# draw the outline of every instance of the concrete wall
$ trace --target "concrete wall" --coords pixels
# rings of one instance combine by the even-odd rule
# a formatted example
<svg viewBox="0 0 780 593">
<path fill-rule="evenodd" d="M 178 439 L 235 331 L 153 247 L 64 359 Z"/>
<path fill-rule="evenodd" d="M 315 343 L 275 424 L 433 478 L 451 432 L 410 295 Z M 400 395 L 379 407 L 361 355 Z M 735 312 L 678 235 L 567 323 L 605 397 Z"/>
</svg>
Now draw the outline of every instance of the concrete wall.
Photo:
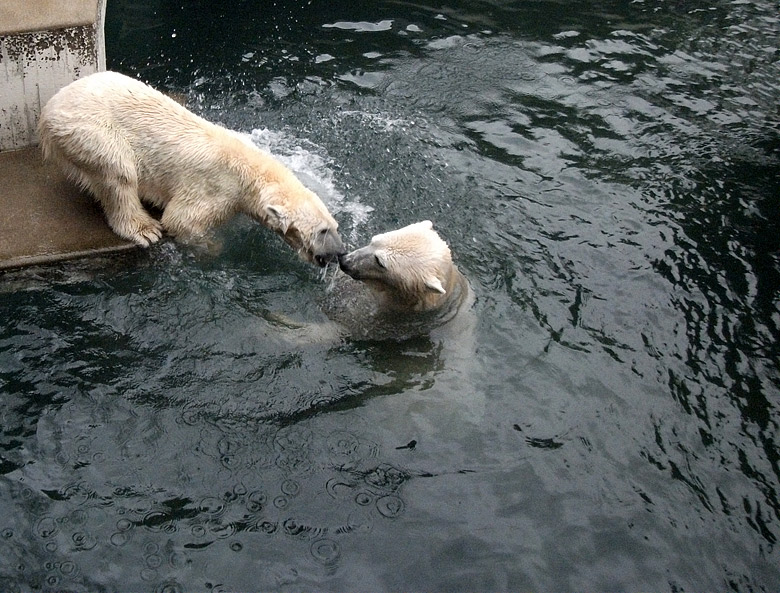
<svg viewBox="0 0 780 593">
<path fill-rule="evenodd" d="M 1 0 L 0 5 L 0 150 L 13 150 L 37 143 L 36 128 L 41 108 L 56 91 L 79 77 L 105 69 L 104 21 L 106 0 Z"/>
</svg>

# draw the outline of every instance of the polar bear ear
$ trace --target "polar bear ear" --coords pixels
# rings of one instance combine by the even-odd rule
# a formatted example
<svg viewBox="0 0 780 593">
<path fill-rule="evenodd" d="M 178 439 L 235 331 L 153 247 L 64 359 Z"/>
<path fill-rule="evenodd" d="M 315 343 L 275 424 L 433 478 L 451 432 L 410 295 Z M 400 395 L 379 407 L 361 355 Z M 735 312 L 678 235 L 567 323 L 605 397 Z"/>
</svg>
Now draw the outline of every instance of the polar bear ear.
<svg viewBox="0 0 780 593">
<path fill-rule="evenodd" d="M 425 281 L 425 286 L 432 291 L 441 294 L 446 294 L 446 291 L 443 286 L 440 280 L 434 276 L 430 276 Z"/>
<path fill-rule="evenodd" d="M 282 234 L 286 233 L 289 227 L 289 223 L 286 210 L 281 206 L 272 204 L 265 207 L 266 217 L 269 223 L 273 228 L 277 228 Z"/>
</svg>

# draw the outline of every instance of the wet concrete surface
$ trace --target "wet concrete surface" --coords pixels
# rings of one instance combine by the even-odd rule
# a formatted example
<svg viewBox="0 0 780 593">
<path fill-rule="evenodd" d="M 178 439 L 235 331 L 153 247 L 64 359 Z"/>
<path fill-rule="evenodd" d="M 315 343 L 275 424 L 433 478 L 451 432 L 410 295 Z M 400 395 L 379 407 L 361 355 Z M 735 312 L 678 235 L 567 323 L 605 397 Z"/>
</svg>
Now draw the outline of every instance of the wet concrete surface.
<svg viewBox="0 0 780 593">
<path fill-rule="evenodd" d="M 100 209 L 89 196 L 80 191 L 57 171 L 43 163 L 38 146 L 0 153 L 0 244 L 0 269 L 51 262 L 111 251 L 130 249 L 136 247 L 114 234 L 108 226 Z"/>
</svg>

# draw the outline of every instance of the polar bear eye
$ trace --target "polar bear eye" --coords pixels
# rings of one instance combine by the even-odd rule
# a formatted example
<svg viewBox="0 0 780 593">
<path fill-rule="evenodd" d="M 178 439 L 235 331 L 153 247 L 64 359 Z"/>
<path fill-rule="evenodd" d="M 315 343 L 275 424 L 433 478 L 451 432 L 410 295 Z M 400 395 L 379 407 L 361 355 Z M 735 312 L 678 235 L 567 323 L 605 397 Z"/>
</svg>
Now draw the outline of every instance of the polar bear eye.
<svg viewBox="0 0 780 593">
<path fill-rule="evenodd" d="M 378 266 L 383 269 L 386 269 L 386 264 L 383 257 L 380 256 L 380 254 L 375 254 L 375 261 Z"/>
</svg>

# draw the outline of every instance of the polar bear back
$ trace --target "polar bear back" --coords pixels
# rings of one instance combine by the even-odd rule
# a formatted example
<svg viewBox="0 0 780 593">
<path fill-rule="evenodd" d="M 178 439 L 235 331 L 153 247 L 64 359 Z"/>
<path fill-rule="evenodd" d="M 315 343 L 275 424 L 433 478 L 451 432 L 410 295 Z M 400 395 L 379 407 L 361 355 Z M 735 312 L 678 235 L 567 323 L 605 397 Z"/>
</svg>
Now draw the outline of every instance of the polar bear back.
<svg viewBox="0 0 780 593">
<path fill-rule="evenodd" d="M 61 138 L 70 135 L 87 140 L 84 130 L 89 127 L 116 132 L 130 145 L 138 161 L 144 168 L 163 170 L 167 168 L 209 164 L 213 156 L 213 139 L 222 139 L 227 135 L 227 131 L 197 116 L 164 94 L 136 80 L 115 72 L 103 72 L 80 79 L 64 88 L 49 101 L 42 111 L 41 134 L 54 133 Z"/>
</svg>

